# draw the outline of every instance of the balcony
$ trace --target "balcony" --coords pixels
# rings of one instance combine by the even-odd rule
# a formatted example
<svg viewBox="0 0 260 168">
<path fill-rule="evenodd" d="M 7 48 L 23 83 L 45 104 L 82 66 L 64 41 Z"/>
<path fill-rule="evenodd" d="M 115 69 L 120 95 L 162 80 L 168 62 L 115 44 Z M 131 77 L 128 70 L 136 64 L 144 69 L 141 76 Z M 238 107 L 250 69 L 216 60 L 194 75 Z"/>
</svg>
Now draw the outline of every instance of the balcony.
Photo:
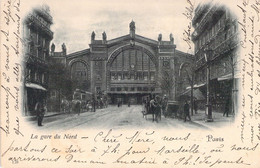
<svg viewBox="0 0 260 168">
<path fill-rule="evenodd" d="M 27 63 L 32 64 L 36 66 L 39 65 L 45 67 L 49 66 L 48 65 L 47 61 L 34 55 L 30 53 L 26 53 L 26 56 L 28 59 Z"/>
<path fill-rule="evenodd" d="M 50 9 L 37 8 L 36 10 L 35 8 L 35 12 L 46 20 L 50 23 L 52 24 L 53 23 L 53 19 L 51 15 L 50 15 L 48 10 Z"/>
<path fill-rule="evenodd" d="M 43 21 L 38 19 L 34 14 L 29 14 L 28 16 L 28 20 L 30 23 L 30 25 L 35 27 L 40 31 L 41 31 L 47 35 L 48 37 L 52 39 L 53 37 L 53 33 L 50 29 L 49 25 Z"/>
<path fill-rule="evenodd" d="M 212 17 L 215 12 L 216 12 L 217 8 L 214 6 L 215 7 L 211 7 L 205 15 L 204 13 L 204 16 L 201 20 L 198 25 L 195 29 L 195 31 L 196 31 L 198 35 L 204 30 L 205 30 L 205 26 L 206 26 L 208 22 L 212 21 Z M 193 38 L 196 38 L 195 34 Z"/>
<path fill-rule="evenodd" d="M 239 39 L 238 38 L 238 33 L 235 33 L 232 35 L 227 39 L 221 43 L 216 47 L 215 46 L 214 53 L 212 59 L 213 60 L 218 57 L 229 51 L 233 50 L 236 46 L 237 47 Z"/>
</svg>

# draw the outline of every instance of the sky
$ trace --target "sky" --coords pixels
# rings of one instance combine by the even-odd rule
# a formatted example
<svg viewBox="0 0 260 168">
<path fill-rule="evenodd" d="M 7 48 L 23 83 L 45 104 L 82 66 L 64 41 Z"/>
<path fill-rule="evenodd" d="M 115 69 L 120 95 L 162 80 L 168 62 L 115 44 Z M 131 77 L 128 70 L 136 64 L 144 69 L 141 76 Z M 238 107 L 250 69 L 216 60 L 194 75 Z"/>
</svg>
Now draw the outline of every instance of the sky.
<svg viewBox="0 0 260 168">
<path fill-rule="evenodd" d="M 105 31 L 107 35 L 108 40 L 116 38 L 124 35 L 129 34 L 129 24 L 132 20 L 135 21 L 136 29 L 136 34 L 155 40 L 157 40 L 159 32 L 162 34 L 162 40 L 169 40 L 170 33 L 172 33 L 178 50 L 189 53 L 193 53 L 193 46 L 191 50 L 183 38 L 184 30 L 188 30 L 188 26 L 190 22 L 183 14 L 186 9 L 185 7 L 191 6 L 184 0 L 175 1 L 171 0 L 111 0 L 97 0 L 93 1 L 89 0 L 73 0 L 75 1 L 68 0 L 43 0 L 45 1 L 39 0 L 29 1 L 25 0 L 23 2 L 24 12 L 30 11 L 35 6 L 42 4 L 47 4 L 50 8 L 54 23 L 51 27 L 51 29 L 54 33 L 54 37 L 52 41 L 56 46 L 56 51 L 61 51 L 61 47 L 62 43 L 65 43 L 67 48 L 67 53 L 71 53 L 89 48 L 90 40 L 92 31 L 95 31 L 96 35 L 96 39 L 102 39 L 102 32 Z M 196 6 L 196 2 L 191 2 Z"/>
</svg>

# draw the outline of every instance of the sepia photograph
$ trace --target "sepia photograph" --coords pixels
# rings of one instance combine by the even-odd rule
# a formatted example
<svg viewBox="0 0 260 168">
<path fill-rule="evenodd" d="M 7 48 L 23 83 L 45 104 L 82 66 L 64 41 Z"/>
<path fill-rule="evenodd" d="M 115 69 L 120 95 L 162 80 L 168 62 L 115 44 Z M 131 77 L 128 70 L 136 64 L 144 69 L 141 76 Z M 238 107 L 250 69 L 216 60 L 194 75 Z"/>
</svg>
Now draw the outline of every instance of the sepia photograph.
<svg viewBox="0 0 260 168">
<path fill-rule="evenodd" d="M 180 167 L 221 168 L 225 167 L 244 168 L 259 168 L 260 115 L 260 1 L 232 0 L 227 2 L 223 0 L 160 0 L 129 1 L 123 0 L 98 1 L 84 0 L 71 1 L 67 0 L 2 0 L 0 4 L 1 17 L 0 32 L 1 73 L 0 154 L 0 168 L 41 167 L 92 167 L 135 168 Z"/>
<path fill-rule="evenodd" d="M 191 21 L 185 27 L 173 22 L 166 23 L 177 18 L 170 18 L 163 22 L 155 23 L 159 16 L 152 16 L 150 23 L 143 22 L 144 18 L 140 18 L 139 13 L 132 13 L 131 7 L 123 11 L 102 10 L 100 16 L 91 22 L 83 25 L 92 27 L 82 31 L 81 23 L 76 26 L 70 25 L 75 17 L 84 17 L 85 13 L 73 15 L 64 22 L 66 15 L 60 18 L 54 17 L 57 11 L 51 10 L 51 6 L 46 4 L 33 8 L 23 21 L 24 54 L 24 94 L 23 98 L 24 108 L 23 114 L 28 121 L 34 125 L 44 127 L 40 129 L 59 128 L 64 129 L 94 127 L 114 128 L 137 127 L 155 127 L 196 128 L 209 129 L 232 123 L 237 115 L 239 83 L 239 46 L 237 18 L 227 6 L 211 2 L 201 3 L 194 6 L 190 4 L 183 13 L 179 13 Z M 165 31 L 160 24 L 172 24 L 171 29 L 176 33 L 169 32 L 167 27 Z M 102 18 L 106 16 L 111 16 L 119 14 L 117 18 Z M 122 24 L 113 24 L 121 20 Z M 169 14 L 165 17 L 175 17 Z M 73 35 L 87 38 L 78 38 Z M 177 3 L 176 8 L 181 5 Z"/>
</svg>

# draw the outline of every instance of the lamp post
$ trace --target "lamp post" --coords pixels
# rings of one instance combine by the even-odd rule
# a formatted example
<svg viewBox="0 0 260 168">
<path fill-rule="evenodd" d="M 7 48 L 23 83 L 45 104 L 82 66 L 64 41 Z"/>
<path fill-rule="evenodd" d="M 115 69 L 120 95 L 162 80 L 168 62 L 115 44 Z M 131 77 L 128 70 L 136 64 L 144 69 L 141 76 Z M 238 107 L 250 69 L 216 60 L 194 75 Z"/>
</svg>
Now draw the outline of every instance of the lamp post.
<svg viewBox="0 0 260 168">
<path fill-rule="evenodd" d="M 208 45 L 206 49 L 205 47 L 204 54 L 206 63 L 207 73 L 207 99 L 206 110 L 207 116 L 206 121 L 209 122 L 213 122 L 212 115 L 212 105 L 210 99 L 210 93 L 211 95 L 210 90 L 210 62 L 211 64 L 210 58 L 213 52 L 213 50 L 209 49 Z"/>
</svg>

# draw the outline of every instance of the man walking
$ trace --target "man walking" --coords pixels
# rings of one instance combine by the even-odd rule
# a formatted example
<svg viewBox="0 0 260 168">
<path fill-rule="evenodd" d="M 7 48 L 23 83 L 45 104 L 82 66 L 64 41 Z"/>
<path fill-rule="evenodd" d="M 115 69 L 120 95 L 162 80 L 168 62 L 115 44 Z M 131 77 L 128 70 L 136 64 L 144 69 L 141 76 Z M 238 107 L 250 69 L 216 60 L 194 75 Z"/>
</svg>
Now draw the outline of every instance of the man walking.
<svg viewBox="0 0 260 168">
<path fill-rule="evenodd" d="M 164 97 L 162 101 L 162 112 L 164 116 L 165 117 L 166 117 L 166 113 L 168 104 L 168 100 L 165 94 Z"/>
<path fill-rule="evenodd" d="M 229 97 L 226 101 L 225 106 L 225 110 L 223 114 L 224 117 L 226 115 L 227 118 L 228 116 L 230 103 L 230 99 Z"/>
<path fill-rule="evenodd" d="M 188 116 L 189 120 L 190 122 L 191 120 L 191 118 L 189 112 L 189 105 L 187 101 L 185 101 L 184 110 L 184 121 L 185 123 Z"/>
<path fill-rule="evenodd" d="M 36 103 L 35 108 L 36 113 L 38 122 L 38 126 L 43 126 L 42 123 L 46 109 L 46 105 L 39 101 L 39 102 Z"/>
</svg>

